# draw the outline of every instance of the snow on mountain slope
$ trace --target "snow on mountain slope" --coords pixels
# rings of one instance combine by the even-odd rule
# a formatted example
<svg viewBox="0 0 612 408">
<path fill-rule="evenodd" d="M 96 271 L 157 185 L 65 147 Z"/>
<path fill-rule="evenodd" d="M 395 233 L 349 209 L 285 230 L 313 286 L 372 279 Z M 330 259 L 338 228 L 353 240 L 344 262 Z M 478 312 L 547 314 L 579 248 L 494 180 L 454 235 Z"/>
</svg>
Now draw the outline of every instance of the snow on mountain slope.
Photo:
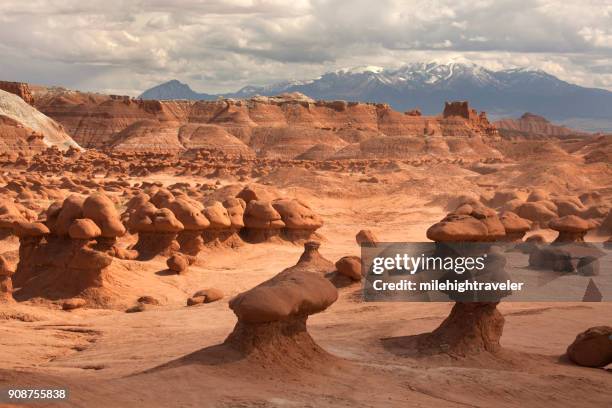
<svg viewBox="0 0 612 408">
<path fill-rule="evenodd" d="M 285 81 L 266 86 L 247 86 L 237 92 L 218 95 L 197 94 L 189 89 L 194 95 L 186 98 L 184 93 L 178 93 L 173 98 L 170 86 L 163 94 L 166 99 L 211 99 L 219 96 L 227 98 L 248 98 L 255 95 L 271 96 L 288 92 L 299 92 L 314 99 L 324 99 L 388 103 L 396 110 L 409 110 L 418 107 L 426 114 L 437 114 L 446 100 L 469 100 L 471 105 L 480 110 L 484 110 L 496 117 L 519 116 L 526 110 L 558 121 L 569 119 L 597 119 L 608 121 L 612 130 L 612 92 L 603 89 L 587 88 L 565 82 L 541 70 L 526 68 L 515 68 L 496 71 L 468 62 L 451 62 L 447 63 L 431 62 L 416 62 L 394 69 L 390 69 L 369 65 L 353 68 L 346 68 L 326 73 L 315 79 Z M 152 92 L 146 91 L 140 98 L 149 99 Z"/>
</svg>

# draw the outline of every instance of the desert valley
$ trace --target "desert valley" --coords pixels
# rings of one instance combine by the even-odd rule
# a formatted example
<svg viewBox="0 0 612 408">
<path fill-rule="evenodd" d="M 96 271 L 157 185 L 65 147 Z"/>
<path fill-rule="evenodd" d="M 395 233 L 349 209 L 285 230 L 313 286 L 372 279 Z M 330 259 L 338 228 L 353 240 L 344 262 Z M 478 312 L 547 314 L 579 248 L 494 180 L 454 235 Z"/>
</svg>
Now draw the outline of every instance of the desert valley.
<svg viewBox="0 0 612 408">
<path fill-rule="evenodd" d="M 211 100 L 157 100 L 93 93 L 14 82 L 0 82 L 0 387 L 62 387 L 70 391 L 66 402 L 38 402 L 32 406 L 117 407 L 290 407 L 523 406 L 604 407 L 612 401 L 611 299 L 597 302 L 366 302 L 362 295 L 361 246 L 386 242 L 467 241 L 594 242 L 609 248 L 612 234 L 612 134 L 572 130 L 533 113 L 495 121 L 472 108 L 469 101 L 449 101 L 434 115 L 423 114 L 417 107 L 401 112 L 387 104 L 313 99 L 298 92 Z"/>
</svg>

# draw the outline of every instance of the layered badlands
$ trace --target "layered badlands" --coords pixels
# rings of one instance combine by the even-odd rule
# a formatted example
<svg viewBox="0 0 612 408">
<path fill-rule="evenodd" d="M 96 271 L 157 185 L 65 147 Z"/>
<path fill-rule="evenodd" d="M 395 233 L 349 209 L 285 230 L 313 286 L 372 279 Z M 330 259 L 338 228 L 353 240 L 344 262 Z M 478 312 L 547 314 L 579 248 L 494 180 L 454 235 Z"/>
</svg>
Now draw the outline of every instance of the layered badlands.
<svg viewBox="0 0 612 408">
<path fill-rule="evenodd" d="M 499 157 L 499 153 L 486 144 L 486 138 L 496 137 L 496 130 L 483 115 L 478 115 L 466 106 L 454 113 L 451 109 L 436 117 L 421 116 L 418 112 L 398 112 L 384 104 L 350 103 L 342 101 L 312 101 L 300 95 L 289 94 L 278 97 L 257 97 L 247 100 L 191 101 L 170 101 L 138 100 L 127 97 L 90 94 L 52 88 L 35 91 L 35 105 L 39 110 L 62 124 L 81 146 L 125 152 L 149 151 L 169 153 L 183 152 L 201 148 L 222 148 L 228 153 L 274 158 L 292 159 L 296 158 L 333 159 L 400 157 L 410 154 L 464 157 Z"/>
<path fill-rule="evenodd" d="M 135 401 L 148 406 L 413 406 L 605 406 L 612 398 L 610 374 L 600 367 L 608 360 L 605 338 L 612 309 L 611 303 L 434 303 L 365 303 L 361 297 L 360 242 L 375 246 L 377 242 L 472 240 L 561 240 L 607 241 L 612 233 L 612 171 L 606 157 L 611 142 L 602 137 L 501 139 L 485 118 L 462 103 L 448 105 L 438 118 L 395 112 L 382 105 L 316 102 L 295 96 L 212 102 L 151 102 L 61 90 L 34 89 L 31 103 L 56 121 L 85 148 L 0 153 L 0 386 L 69 386 L 71 403 L 81 407 L 133 406 Z"/>
</svg>

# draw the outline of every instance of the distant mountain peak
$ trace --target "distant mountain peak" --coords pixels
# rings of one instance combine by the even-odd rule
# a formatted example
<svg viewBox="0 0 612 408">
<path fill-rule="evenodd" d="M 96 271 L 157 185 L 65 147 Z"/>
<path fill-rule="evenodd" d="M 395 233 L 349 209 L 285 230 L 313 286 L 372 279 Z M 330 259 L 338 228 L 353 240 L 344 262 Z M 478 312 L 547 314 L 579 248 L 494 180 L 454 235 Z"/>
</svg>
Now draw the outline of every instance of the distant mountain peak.
<svg viewBox="0 0 612 408">
<path fill-rule="evenodd" d="M 287 93 L 299 92 L 313 99 L 321 99 L 387 103 L 397 110 L 403 111 L 420 108 L 423 113 L 428 115 L 440 113 L 445 101 L 456 100 L 468 100 L 475 109 L 487 111 L 492 117 L 518 117 L 526 111 L 558 121 L 573 119 L 600 119 L 609 121 L 612 116 L 612 92 L 606 90 L 586 88 L 566 82 L 542 70 L 529 67 L 519 67 L 496 70 L 487 68 L 460 58 L 443 61 L 413 62 L 395 68 L 385 68 L 373 65 L 367 65 L 331 71 L 316 78 L 301 80 L 286 80 L 262 86 L 246 86 L 236 92 L 214 95 L 194 92 L 189 86 L 176 80 L 172 80 L 144 92 L 140 97 L 144 99 L 172 99 L 213 100 L 219 97 L 245 99 L 256 95 L 271 96 Z"/>
</svg>

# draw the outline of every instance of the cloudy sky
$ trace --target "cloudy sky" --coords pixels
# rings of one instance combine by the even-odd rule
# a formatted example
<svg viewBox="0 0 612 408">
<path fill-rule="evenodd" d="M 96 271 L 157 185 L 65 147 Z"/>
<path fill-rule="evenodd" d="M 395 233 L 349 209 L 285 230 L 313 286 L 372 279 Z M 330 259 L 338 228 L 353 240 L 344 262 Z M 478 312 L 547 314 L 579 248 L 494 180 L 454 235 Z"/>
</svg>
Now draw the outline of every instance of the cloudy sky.
<svg viewBox="0 0 612 408">
<path fill-rule="evenodd" d="M 458 59 L 468 60 L 495 69 L 519 66 L 538 67 L 565 80 L 583 85 L 612 89 L 612 0 L 276 0 L 26 0 L 0 0 L 0 79 L 64 86 L 71 88 L 136 95 L 146 88 L 170 79 L 179 79 L 201 92 L 233 91 L 247 84 L 260 85 L 285 79 L 308 79 L 338 68 L 365 65 L 377 65 L 393 68 L 407 62 Z"/>
</svg>

